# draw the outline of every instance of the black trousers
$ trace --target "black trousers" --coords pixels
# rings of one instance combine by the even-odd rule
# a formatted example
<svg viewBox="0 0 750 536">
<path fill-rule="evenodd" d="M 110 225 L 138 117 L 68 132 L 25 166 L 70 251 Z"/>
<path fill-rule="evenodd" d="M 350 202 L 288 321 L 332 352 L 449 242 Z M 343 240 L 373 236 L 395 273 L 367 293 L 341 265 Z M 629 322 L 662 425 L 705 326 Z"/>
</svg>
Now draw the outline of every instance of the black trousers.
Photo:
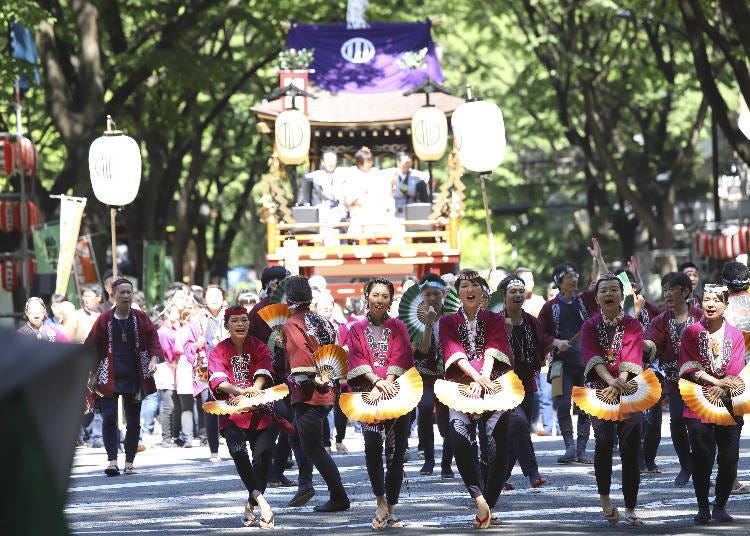
<svg viewBox="0 0 750 536">
<path fill-rule="evenodd" d="M 111 398 L 103 398 L 99 400 L 99 406 L 102 418 L 102 438 L 108 457 L 108 461 L 117 461 L 119 442 L 119 432 L 117 410 L 119 396 L 123 396 L 123 405 L 126 428 L 124 443 L 125 459 L 126 463 L 132 463 L 136 455 L 140 433 L 140 419 L 141 401 L 134 401 L 134 394 L 116 394 Z"/>
<path fill-rule="evenodd" d="M 570 365 L 564 362 L 563 368 L 562 383 L 562 395 L 555 398 L 554 402 L 557 412 L 558 424 L 566 445 L 566 449 L 575 447 L 577 455 L 584 455 L 590 434 L 591 424 L 591 417 L 583 411 L 579 411 L 577 425 L 577 440 L 574 444 L 573 437 L 573 430 L 571 410 L 572 402 L 572 390 L 573 386 L 584 386 L 584 368 Z"/>
<path fill-rule="evenodd" d="M 212 414 L 203 412 L 201 404 L 214 399 L 211 393 L 210 389 L 204 389 L 200 394 L 200 412 L 204 415 L 205 431 L 207 440 L 211 454 L 217 454 L 219 450 L 219 435 L 218 437 L 219 416 Z"/>
<path fill-rule="evenodd" d="M 643 459 L 647 467 L 655 464 L 656 457 L 661 438 L 661 429 L 663 417 L 662 400 L 661 398 L 655 405 L 643 412 L 642 429 L 642 445 Z"/>
<path fill-rule="evenodd" d="M 464 483 L 472 498 L 483 495 L 490 508 L 494 508 L 502 489 L 507 468 L 509 445 L 509 412 L 486 412 L 478 416 L 464 413 L 450 408 L 451 439 L 456 462 Z M 477 442 L 479 447 L 479 458 L 477 451 Z"/>
<path fill-rule="evenodd" d="M 615 422 L 592 417 L 595 439 L 594 469 L 599 495 L 609 495 L 611 486 L 614 442 L 616 433 L 619 440 L 619 448 L 622 465 L 622 489 L 626 509 L 634 509 L 637 503 L 637 498 L 640 481 L 639 450 L 641 433 L 642 413 L 637 411 L 624 421 Z"/>
<path fill-rule="evenodd" d="M 690 418 L 686 419 L 690 441 L 693 467 L 693 483 L 699 507 L 707 508 L 709 504 L 708 496 L 710 488 L 710 478 L 713 467 L 715 455 L 718 466 L 715 491 L 715 504 L 720 507 L 725 506 L 737 475 L 737 468 L 739 457 L 739 445 L 743 419 L 739 416 L 737 425 L 729 426 L 723 426 L 705 423 L 701 423 L 699 419 Z"/>
<path fill-rule="evenodd" d="M 505 481 L 509 479 L 517 460 L 520 465 L 524 476 L 528 477 L 532 482 L 540 477 L 533 444 L 531 438 L 531 432 L 530 417 L 534 400 L 534 392 L 527 393 L 521 404 L 510 413 L 509 422 L 510 438 L 509 453 Z"/>
<path fill-rule="evenodd" d="M 261 493 L 265 491 L 267 482 L 266 477 L 271 458 L 272 448 L 279 430 L 273 425 L 261 430 L 252 430 L 240 428 L 234 425 L 230 425 L 221 430 L 221 435 L 225 438 L 228 450 L 233 459 L 237 471 L 248 492 L 248 500 L 251 505 L 258 505 L 252 494 L 256 491 Z M 252 451 L 252 465 L 251 465 L 247 447 L 249 441 Z"/>
<path fill-rule="evenodd" d="M 333 410 L 334 412 L 335 440 L 336 443 L 342 443 L 345 437 L 348 423 L 348 419 L 347 417 L 340 408 L 337 397 L 336 403 Z"/>
<path fill-rule="evenodd" d="M 331 500 L 344 500 L 348 498 L 342 483 L 340 474 L 335 463 L 325 448 L 323 439 L 324 423 L 332 407 L 312 405 L 304 403 L 294 403 L 296 436 L 307 458 L 307 463 L 298 463 L 299 469 L 299 489 L 312 488 L 312 470 L 313 464 L 326 483 L 329 490 Z"/>
<path fill-rule="evenodd" d="M 682 470 L 692 473 L 692 461 L 689 437 L 687 426 L 687 420 L 683 416 L 685 406 L 684 401 L 679 393 L 667 393 L 669 403 L 670 417 L 670 430 L 673 446 L 676 452 Z"/>
<path fill-rule="evenodd" d="M 423 376 L 423 395 L 418 405 L 417 422 L 417 428 L 419 439 L 419 444 L 424 453 L 425 461 L 434 461 L 434 438 L 433 413 L 438 425 L 438 429 L 443 439 L 443 465 L 451 466 L 452 451 L 449 428 L 448 408 L 435 397 L 434 391 L 435 377 Z"/>
<path fill-rule="evenodd" d="M 404 458 L 407 447 L 410 430 L 410 415 L 406 415 L 375 425 L 362 424 L 362 430 L 365 446 L 365 461 L 374 496 L 380 496 L 385 495 L 388 505 L 397 505 L 404 476 Z M 385 450 L 385 471 L 383 464 L 383 456 Z"/>
</svg>

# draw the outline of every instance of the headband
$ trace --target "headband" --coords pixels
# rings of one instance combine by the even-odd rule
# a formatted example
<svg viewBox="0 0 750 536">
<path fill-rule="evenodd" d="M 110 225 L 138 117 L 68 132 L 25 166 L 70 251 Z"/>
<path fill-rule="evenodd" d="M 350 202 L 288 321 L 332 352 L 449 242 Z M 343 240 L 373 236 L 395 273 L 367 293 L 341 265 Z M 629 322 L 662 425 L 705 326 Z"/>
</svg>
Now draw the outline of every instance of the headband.
<svg viewBox="0 0 750 536">
<path fill-rule="evenodd" d="M 705 284 L 703 288 L 704 292 L 707 292 L 713 294 L 721 294 L 729 291 L 728 287 L 724 285 L 712 284 Z"/>
<path fill-rule="evenodd" d="M 480 279 L 480 275 L 477 271 L 473 270 L 465 270 L 460 273 L 457 278 L 457 281 L 465 280 L 474 281 Z"/>
<path fill-rule="evenodd" d="M 224 313 L 226 317 L 237 315 L 246 315 L 249 313 L 245 307 L 235 305 L 227 308 Z"/>
<path fill-rule="evenodd" d="M 447 287 L 444 283 L 436 281 L 426 281 L 419 286 L 420 291 L 428 287 L 433 287 L 438 289 L 443 290 Z"/>
<path fill-rule="evenodd" d="M 506 291 L 514 287 L 519 287 L 525 290 L 525 283 L 522 279 L 518 278 L 513 278 L 508 281 L 505 286 Z"/>
<path fill-rule="evenodd" d="M 744 285 L 750 283 L 750 279 L 738 280 L 739 279 L 730 280 L 722 278 L 722 280 L 725 284 L 734 286 L 736 287 Z"/>
</svg>

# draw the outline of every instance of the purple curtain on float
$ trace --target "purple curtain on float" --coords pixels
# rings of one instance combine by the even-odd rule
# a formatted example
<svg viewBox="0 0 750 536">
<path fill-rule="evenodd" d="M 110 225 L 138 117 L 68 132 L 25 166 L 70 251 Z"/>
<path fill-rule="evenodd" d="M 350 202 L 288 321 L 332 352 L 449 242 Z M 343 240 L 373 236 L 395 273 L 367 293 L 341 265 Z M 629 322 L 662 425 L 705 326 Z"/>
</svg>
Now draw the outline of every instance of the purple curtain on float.
<svg viewBox="0 0 750 536">
<path fill-rule="evenodd" d="M 316 71 L 310 77 L 323 89 L 335 92 L 360 93 L 376 93 L 408 90 L 423 82 L 427 75 L 440 84 L 445 80 L 435 52 L 435 47 L 430 33 L 431 23 L 427 21 L 417 23 L 372 23 L 368 29 L 348 30 L 345 24 L 312 25 L 294 24 L 288 35 L 288 47 L 295 49 L 314 49 L 314 60 L 310 67 Z M 427 49 L 423 68 L 403 71 L 395 62 L 406 52 L 419 52 L 423 47 Z"/>
</svg>

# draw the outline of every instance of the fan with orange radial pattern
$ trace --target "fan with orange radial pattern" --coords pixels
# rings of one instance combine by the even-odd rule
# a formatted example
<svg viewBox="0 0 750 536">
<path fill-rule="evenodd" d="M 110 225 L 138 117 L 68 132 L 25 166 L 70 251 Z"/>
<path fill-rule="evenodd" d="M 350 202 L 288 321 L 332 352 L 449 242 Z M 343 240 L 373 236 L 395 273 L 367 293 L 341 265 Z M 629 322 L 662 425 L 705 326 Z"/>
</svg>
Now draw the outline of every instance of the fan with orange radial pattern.
<svg viewBox="0 0 750 536">
<path fill-rule="evenodd" d="M 601 390 L 583 387 L 574 386 L 572 390 L 572 401 L 583 411 L 588 414 L 604 420 L 617 421 L 622 421 L 625 417 L 621 412 L 621 407 L 618 399 L 607 399 L 602 396 Z"/>
<path fill-rule="evenodd" d="M 652 369 L 647 368 L 627 382 L 627 387 L 620 397 L 621 413 L 626 414 L 642 411 L 652 407 L 661 399 L 662 391 L 661 385 L 658 378 Z"/>
<path fill-rule="evenodd" d="M 283 399 L 289 394 L 289 388 L 285 383 L 262 390 L 260 395 L 251 397 L 247 396 L 243 396 L 237 405 L 231 405 L 225 400 L 214 400 L 203 403 L 203 410 L 207 413 L 219 415 L 226 415 L 249 412 L 259 405 L 270 403 Z"/>
<path fill-rule="evenodd" d="M 389 397 L 382 394 L 375 400 L 371 400 L 368 393 L 359 392 L 353 393 L 341 393 L 339 401 L 340 407 L 343 413 L 353 420 L 369 424 L 376 424 L 380 422 L 400 417 L 407 414 L 415 408 L 421 399 L 423 390 L 422 379 L 416 368 L 412 367 L 394 381 L 397 389 L 396 395 Z"/>
<path fill-rule="evenodd" d="M 469 394 L 469 386 L 461 383 L 439 379 L 435 383 L 435 395 L 441 402 L 451 408 L 465 413 L 478 414 L 488 411 L 501 411 L 514 409 L 522 402 L 525 395 L 525 391 L 522 383 L 514 371 L 508 371 L 493 382 L 497 388 L 492 392 L 486 392 L 480 397 L 474 397 Z"/>
<path fill-rule="evenodd" d="M 338 345 L 330 344 L 319 347 L 314 353 L 312 357 L 316 364 L 319 373 L 330 380 L 338 380 L 346 377 L 348 372 L 347 361 L 347 351 Z"/>
<path fill-rule="evenodd" d="M 292 315 L 287 304 L 283 303 L 276 303 L 264 307 L 259 310 L 258 314 L 266 323 L 271 329 L 271 333 L 267 342 L 269 349 L 273 354 L 276 344 L 276 342 L 285 323 Z"/>
<path fill-rule="evenodd" d="M 750 413 L 750 389 L 747 387 L 750 386 L 750 363 L 744 367 L 744 368 L 737 377 L 742 381 L 742 386 L 736 389 L 731 389 L 730 391 L 733 409 L 733 413 L 736 415 L 742 415 Z"/>
<path fill-rule="evenodd" d="M 707 388 L 682 378 L 678 382 L 679 389 L 686 406 L 698 415 L 702 419 L 714 424 L 728 426 L 736 424 L 735 420 L 729 412 L 722 400 L 710 401 L 706 394 Z"/>
</svg>

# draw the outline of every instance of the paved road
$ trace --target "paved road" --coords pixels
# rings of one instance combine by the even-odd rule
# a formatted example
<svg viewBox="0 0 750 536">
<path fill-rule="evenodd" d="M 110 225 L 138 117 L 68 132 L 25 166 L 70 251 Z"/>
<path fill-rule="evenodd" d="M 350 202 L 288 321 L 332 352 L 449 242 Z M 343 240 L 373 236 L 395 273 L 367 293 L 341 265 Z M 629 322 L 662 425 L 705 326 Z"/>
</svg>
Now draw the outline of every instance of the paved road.
<svg viewBox="0 0 750 536">
<path fill-rule="evenodd" d="M 66 512 L 72 533 L 117 535 L 136 534 L 217 534 L 258 533 L 260 529 L 243 527 L 239 520 L 247 496 L 223 444 L 220 453 L 225 460 L 218 464 L 209 464 L 207 447 L 180 449 L 150 448 L 137 455 L 136 462 L 141 474 L 108 478 L 102 473 L 106 457 L 103 449 L 79 448 L 76 453 Z M 696 507 L 692 486 L 677 488 L 672 484 L 677 472 L 677 461 L 668 435 L 668 419 L 665 415 L 664 436 L 657 461 L 664 473 L 643 476 L 639 496 L 640 514 L 648 524 L 640 529 L 621 524 L 612 527 L 602 519 L 592 466 L 560 466 L 554 462 L 562 452 L 562 440 L 558 437 L 534 438 L 541 473 L 549 477 L 549 485 L 533 490 L 516 466 L 511 481 L 517 488 L 500 496 L 499 511 L 504 525 L 489 530 L 509 534 L 650 534 L 750 534 L 750 494 L 732 496 L 728 508 L 737 521 L 731 525 L 696 527 L 691 523 Z M 376 509 L 365 469 L 361 438 L 349 427 L 346 442 L 352 454 L 334 455 L 353 505 L 347 513 L 317 514 L 311 508 L 327 499 L 325 484 L 315 473 L 317 496 L 302 508 L 285 508 L 296 488 L 268 489 L 267 496 L 275 511 L 277 531 L 293 534 L 372 534 L 369 523 Z M 460 479 L 442 480 L 440 476 L 420 477 L 421 461 L 413 460 L 406 464 L 408 486 L 404 486 L 397 513 L 409 524 L 401 532 L 408 534 L 477 534 L 469 527 L 473 516 L 472 503 Z M 739 479 L 750 482 L 750 430 L 746 426 L 743 434 Z M 620 467 L 617 457 L 611 497 L 622 510 L 622 498 L 619 485 Z M 412 451 L 416 449 L 416 439 L 410 439 Z M 286 473 L 293 478 L 297 472 L 291 470 Z M 400 529 L 387 529 L 388 534 Z"/>
</svg>

